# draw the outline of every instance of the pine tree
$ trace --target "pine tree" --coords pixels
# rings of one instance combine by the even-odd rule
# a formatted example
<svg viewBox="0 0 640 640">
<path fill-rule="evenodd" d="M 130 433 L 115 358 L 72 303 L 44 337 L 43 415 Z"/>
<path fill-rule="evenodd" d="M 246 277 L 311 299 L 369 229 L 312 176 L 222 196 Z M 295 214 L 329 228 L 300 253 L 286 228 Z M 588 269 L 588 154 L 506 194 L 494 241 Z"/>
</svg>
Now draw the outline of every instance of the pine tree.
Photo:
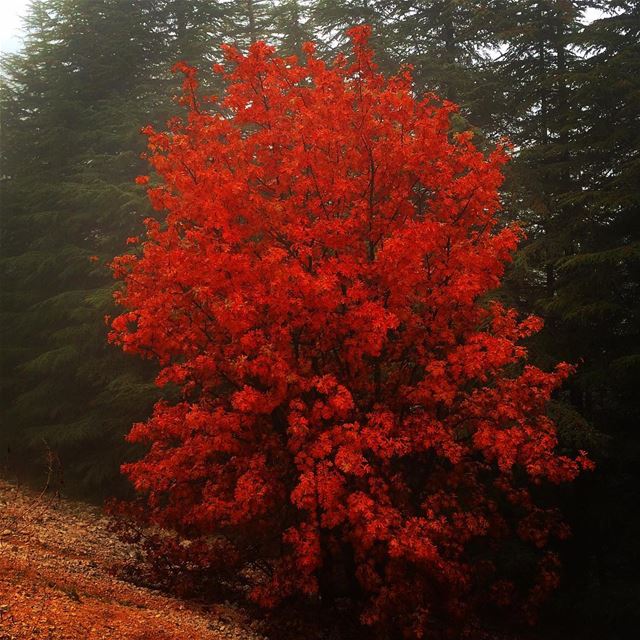
<svg viewBox="0 0 640 640">
<path fill-rule="evenodd" d="M 569 403 L 556 403 L 556 410 L 562 417 L 562 443 L 575 442 L 576 425 L 586 419 L 601 433 L 588 447 L 600 458 L 594 482 L 579 486 L 567 499 L 573 510 L 574 539 L 567 555 L 572 583 L 565 592 L 572 608 L 593 625 L 615 634 L 608 621 L 613 618 L 619 633 L 632 623 L 628 606 L 638 565 L 636 543 L 640 522 L 632 515 L 638 496 L 631 479 L 637 476 L 640 442 L 637 433 L 638 411 L 635 380 L 638 376 L 640 274 L 638 209 L 639 127 L 640 3 L 549 1 L 506 2 L 496 8 L 498 19 L 495 25 L 502 52 L 493 66 L 492 110 L 501 115 L 495 126 L 513 140 L 516 146 L 506 197 L 508 215 L 520 217 L 528 234 L 503 294 L 526 311 L 533 310 L 545 317 L 546 325 L 531 348 L 540 363 L 559 358 L 581 363 L 569 386 Z M 622 564 L 630 568 L 613 592 L 607 583 Z M 606 14 L 588 25 L 583 18 L 586 9 L 600 9 Z"/>
<path fill-rule="evenodd" d="M 579 171 L 574 172 L 566 198 L 579 213 L 573 231 L 571 251 L 557 262 L 556 296 L 545 302 L 562 332 L 558 335 L 568 353 L 583 360 L 572 389 L 572 403 L 608 437 L 608 446 L 601 456 L 598 474 L 574 503 L 576 538 L 572 546 L 574 561 L 571 570 L 578 613 L 592 625 L 622 637 L 639 624 L 637 578 L 640 567 L 637 540 L 640 535 L 640 520 L 635 513 L 639 497 L 640 439 L 637 428 L 640 417 L 636 381 L 640 375 L 640 197 L 637 190 L 640 177 L 640 3 L 633 1 L 600 3 L 605 15 L 582 28 L 577 42 L 584 54 L 572 101 L 580 134 L 571 147 Z M 579 557 L 590 550 L 597 570 L 595 580 Z"/>
<path fill-rule="evenodd" d="M 612 3 L 526 0 L 506 3 L 497 11 L 496 32 L 504 52 L 493 64 L 492 111 L 498 115 L 494 130 L 508 136 L 516 146 L 507 193 L 509 214 L 521 218 L 529 237 L 519 254 L 507 293 L 516 297 L 522 309 L 543 313 L 548 325 L 538 346 L 539 357 L 585 359 L 577 380 L 587 385 L 573 395 L 580 409 L 604 425 L 619 394 L 626 393 L 623 373 L 613 384 L 614 369 L 633 367 L 634 358 L 628 356 L 637 351 L 637 224 L 635 220 L 638 140 L 637 84 L 633 69 L 638 67 L 638 4 L 629 2 Z M 586 26 L 582 22 L 584 10 L 608 7 L 613 13 Z"/>
<path fill-rule="evenodd" d="M 459 103 L 463 113 L 475 127 L 481 127 L 487 123 L 487 115 L 484 111 L 484 85 L 482 71 L 489 58 L 492 34 L 487 28 L 492 9 L 486 0 L 421 0 L 417 2 L 406 0 L 320 0 L 313 9 L 314 20 L 326 40 L 338 48 L 344 48 L 343 31 L 351 24 L 364 22 L 373 26 L 373 42 L 383 68 L 394 70 L 401 64 L 409 63 L 413 66 L 417 92 L 433 91 L 441 97 Z"/>
<path fill-rule="evenodd" d="M 307 0 L 283 0 L 274 5 L 271 12 L 272 20 L 271 35 L 270 39 L 277 47 L 278 51 L 283 54 L 292 53 L 300 56 L 302 52 L 302 45 L 306 42 L 314 39 L 313 28 L 310 15 L 311 3 Z"/>
<path fill-rule="evenodd" d="M 525 266 L 520 294 L 523 307 L 532 308 L 542 296 L 554 297 L 557 274 L 556 262 L 568 252 L 573 233 L 572 227 L 579 212 L 565 197 L 571 186 L 573 174 L 579 171 L 572 145 L 579 135 L 572 103 L 573 79 L 579 71 L 580 59 L 574 45 L 581 26 L 580 21 L 581 12 L 589 3 L 558 0 L 524 0 L 519 2 L 497 2 L 493 15 L 497 40 L 504 50 L 493 65 L 493 105 L 490 110 L 497 115 L 493 129 L 509 137 L 516 147 L 515 160 L 512 166 L 511 209 L 525 222 L 529 237 L 526 251 L 520 253 L 521 261 Z"/>
<path fill-rule="evenodd" d="M 386 27 L 390 24 L 391 12 L 386 9 L 386 3 L 376 0 L 318 0 L 312 7 L 313 24 L 321 37 L 321 42 L 329 51 L 336 50 L 347 51 L 349 41 L 345 34 L 347 29 L 356 24 L 369 24 L 372 28 L 372 43 L 375 47 L 378 55 L 382 55 L 383 59 L 378 59 L 378 63 L 383 66 L 390 63 L 390 58 L 388 54 L 388 32 Z"/>
<path fill-rule="evenodd" d="M 126 452 L 122 437 L 132 422 L 143 417 L 155 395 L 148 370 L 122 357 L 106 345 L 103 317 L 112 310 L 112 280 L 104 264 L 121 249 L 126 237 L 136 233 L 149 210 L 141 189 L 132 181 L 140 169 L 144 142 L 138 131 L 146 122 L 163 122 L 176 109 L 170 100 L 160 98 L 171 83 L 174 94 L 180 82 L 169 74 L 172 64 L 181 57 L 206 65 L 205 51 L 210 53 L 220 9 L 214 2 L 99 0 L 56 0 L 34 3 L 27 21 L 26 49 L 5 59 L 3 67 L 3 199 L 2 280 L 6 283 L 2 309 L 2 396 L 4 419 L 3 444 L 11 447 L 13 462 L 34 473 L 33 456 L 46 445 L 58 454 L 75 488 L 96 493 L 108 491 Z"/>
<path fill-rule="evenodd" d="M 226 19 L 224 34 L 224 42 L 233 44 L 241 49 L 245 49 L 252 43 L 266 38 L 272 23 L 272 6 L 269 0 L 223 0 L 221 4 L 224 8 Z"/>
<path fill-rule="evenodd" d="M 579 136 L 574 144 L 575 156 L 581 171 L 572 177 L 572 188 L 569 197 L 582 214 L 574 235 L 573 251 L 558 262 L 557 301 L 553 308 L 574 338 L 571 348 L 582 344 L 585 382 L 582 408 L 600 424 L 611 423 L 612 413 L 615 418 L 612 428 L 630 428 L 640 419 L 633 382 L 640 374 L 640 236 L 638 180 L 640 176 L 640 81 L 640 2 L 607 2 L 610 13 L 588 25 L 581 31 L 579 44 L 586 53 L 575 93 L 574 110 L 579 113 Z"/>
</svg>

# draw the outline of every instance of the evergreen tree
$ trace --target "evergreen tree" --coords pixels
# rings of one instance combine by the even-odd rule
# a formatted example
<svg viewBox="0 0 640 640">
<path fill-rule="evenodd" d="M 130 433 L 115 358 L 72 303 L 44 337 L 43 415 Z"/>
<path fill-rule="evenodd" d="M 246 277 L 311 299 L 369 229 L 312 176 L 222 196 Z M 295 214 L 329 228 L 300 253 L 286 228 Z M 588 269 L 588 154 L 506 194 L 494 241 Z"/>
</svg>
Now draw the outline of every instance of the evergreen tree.
<svg viewBox="0 0 640 640">
<path fill-rule="evenodd" d="M 226 24 L 223 41 L 233 44 L 241 49 L 245 49 L 253 42 L 266 39 L 272 25 L 272 14 L 273 8 L 270 0 L 223 0 L 222 4 L 225 12 Z"/>
<path fill-rule="evenodd" d="M 314 9 L 314 19 L 325 39 L 339 48 L 344 47 L 344 30 L 351 24 L 364 22 L 372 25 L 374 29 L 372 41 L 377 50 L 377 59 L 390 70 L 395 70 L 402 64 L 411 63 L 417 92 L 432 91 L 461 105 L 463 113 L 475 127 L 487 125 L 488 116 L 483 109 L 484 101 L 484 84 L 481 73 L 490 56 L 491 34 L 487 26 L 492 9 L 486 0 L 388 0 L 319 0 Z"/>
<path fill-rule="evenodd" d="M 574 45 L 581 27 L 580 15 L 589 2 L 567 2 L 563 0 L 523 0 L 516 2 L 498 2 L 494 4 L 493 23 L 497 41 L 503 50 L 492 66 L 492 105 L 490 109 L 494 116 L 494 130 L 508 136 L 515 145 L 515 159 L 511 169 L 512 181 L 509 186 L 510 208 L 525 224 L 529 235 L 526 251 L 520 253 L 523 279 L 519 293 L 523 307 L 531 309 L 543 294 L 554 297 L 557 274 L 556 261 L 565 255 L 573 236 L 573 227 L 580 212 L 565 197 L 579 168 L 573 145 L 579 134 L 573 103 L 574 81 L 580 70 L 580 53 Z"/>
<path fill-rule="evenodd" d="M 574 539 L 565 556 L 570 578 L 565 595 L 593 629 L 605 630 L 613 637 L 624 637 L 629 625 L 637 625 L 637 600 L 634 587 L 639 561 L 636 542 L 640 527 L 633 505 L 637 504 L 638 467 L 640 444 L 636 426 L 640 416 L 635 392 L 640 350 L 639 329 L 640 276 L 638 207 L 640 92 L 638 77 L 640 62 L 640 2 L 575 2 L 549 1 L 505 2 L 496 8 L 496 30 L 502 53 L 494 62 L 491 90 L 497 130 L 507 134 L 516 145 L 507 192 L 507 214 L 521 218 L 528 236 L 519 253 L 503 295 L 517 301 L 523 311 L 535 311 L 545 318 L 545 327 L 531 348 L 542 364 L 558 358 L 580 363 L 578 372 L 568 384 L 568 403 L 554 406 L 563 417 L 565 445 L 575 439 L 576 423 L 587 418 L 602 435 L 586 446 L 600 458 L 594 482 L 581 485 L 567 499 L 573 510 Z M 586 9 L 600 9 L 606 13 L 588 25 L 583 18 Z M 609 583 L 614 575 L 619 578 L 615 590 Z"/>
<path fill-rule="evenodd" d="M 372 28 L 371 42 L 376 48 L 376 59 L 378 64 L 388 64 L 391 58 L 388 54 L 388 37 L 391 24 L 391 12 L 386 9 L 386 3 L 376 0 L 317 0 L 312 7 L 312 16 L 314 25 L 321 38 L 322 43 L 330 50 L 336 50 L 347 51 L 349 41 L 345 30 L 356 24 L 369 24 Z"/>
<path fill-rule="evenodd" d="M 301 56 L 302 50 L 302 44 L 307 41 L 315 40 L 310 14 L 311 4 L 308 0 L 284 0 L 274 4 L 272 10 L 272 17 L 271 38 L 280 53 L 285 55 L 291 53 Z"/>
<path fill-rule="evenodd" d="M 2 277 L 5 290 L 2 307 L 2 359 L 3 449 L 11 447 L 13 464 L 34 472 L 33 456 L 46 445 L 58 454 L 73 486 L 88 492 L 110 491 L 125 453 L 122 437 L 132 422 L 145 416 L 153 395 L 149 371 L 123 358 L 106 345 L 103 318 L 112 309 L 112 282 L 104 264 L 120 250 L 127 236 L 136 234 L 149 211 L 143 189 L 132 182 L 143 166 L 139 156 L 145 146 L 138 129 L 149 121 L 162 123 L 176 108 L 161 97 L 170 81 L 176 90 L 180 80 L 170 77 L 170 67 L 180 57 L 205 65 L 204 52 L 210 53 L 221 7 L 212 2 L 101 0 L 52 0 L 34 2 L 28 18 L 25 50 L 3 60 L 3 200 Z"/>
<path fill-rule="evenodd" d="M 606 2 L 609 13 L 585 27 L 580 34 L 579 46 L 586 52 L 577 83 L 573 108 L 577 113 L 580 134 L 574 144 L 574 153 L 579 170 L 572 175 L 572 187 L 568 196 L 581 213 L 580 224 L 573 236 L 572 252 L 558 262 L 557 303 L 550 305 L 572 336 L 571 349 L 581 348 L 585 360 L 580 403 L 583 410 L 600 424 L 616 429 L 632 429 L 640 418 L 633 381 L 640 376 L 640 195 L 638 188 L 640 167 L 640 2 Z"/>
<path fill-rule="evenodd" d="M 562 329 L 560 337 L 571 356 L 584 359 L 572 389 L 573 402 L 610 440 L 601 458 L 598 473 L 576 502 L 574 522 L 577 536 L 572 547 L 574 561 L 570 569 L 580 613 L 589 625 L 621 639 L 638 626 L 640 603 L 637 579 L 640 569 L 637 540 L 640 535 L 640 520 L 635 511 L 640 498 L 640 438 L 637 427 L 640 417 L 636 383 L 640 375 L 640 133 L 640 4 L 637 0 L 601 3 L 604 15 L 582 29 L 578 42 L 585 55 L 576 83 L 573 108 L 577 116 L 580 133 L 572 147 L 579 169 L 572 177 L 572 188 L 566 197 L 580 212 L 570 252 L 557 263 L 556 297 L 545 302 Z M 578 557 L 589 553 L 594 558 L 596 580 L 589 577 L 589 568 Z"/>
<path fill-rule="evenodd" d="M 528 236 L 516 263 L 507 292 L 518 300 L 523 310 L 533 310 L 545 316 L 547 326 L 538 347 L 539 358 L 585 359 L 572 396 L 579 409 L 604 426 L 625 393 L 629 398 L 628 375 L 633 370 L 638 344 L 637 176 L 638 172 L 638 85 L 634 71 L 640 62 L 638 42 L 638 2 L 525 1 L 504 3 L 496 13 L 496 32 L 504 53 L 493 64 L 492 111 L 497 114 L 494 130 L 508 136 L 516 146 L 507 193 L 507 212 L 523 221 Z M 585 26 L 581 20 L 585 9 L 608 8 L 611 14 Z M 635 419 L 627 399 L 624 421 Z"/>
</svg>

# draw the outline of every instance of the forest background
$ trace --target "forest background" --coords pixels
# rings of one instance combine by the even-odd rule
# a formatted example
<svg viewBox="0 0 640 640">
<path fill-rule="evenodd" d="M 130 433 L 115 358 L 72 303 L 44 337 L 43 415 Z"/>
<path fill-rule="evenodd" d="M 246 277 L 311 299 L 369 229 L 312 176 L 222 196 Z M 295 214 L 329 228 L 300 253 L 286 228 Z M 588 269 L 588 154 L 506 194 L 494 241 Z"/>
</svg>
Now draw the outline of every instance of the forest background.
<svg viewBox="0 0 640 640">
<path fill-rule="evenodd" d="M 547 369 L 560 359 L 580 364 L 577 372 L 549 408 L 559 425 L 562 446 L 589 449 L 598 469 L 558 495 L 575 534 L 564 550 L 565 578 L 550 610 L 562 611 L 567 628 L 588 630 L 581 637 L 626 637 L 626 629 L 639 626 L 640 596 L 636 578 L 640 569 L 638 382 L 640 375 L 640 2 L 634 0 L 281 0 L 34 0 L 26 10 L 24 46 L 2 58 L 2 118 L 1 355 L 0 386 L 1 399 L 0 462 L 2 474 L 38 482 L 53 459 L 64 474 L 65 492 L 93 500 L 128 493 L 118 467 L 141 453 L 123 440 L 133 422 L 146 418 L 157 397 L 153 369 L 107 345 L 104 316 L 113 313 L 113 281 L 106 264 L 122 250 L 127 237 L 138 235 L 150 210 L 143 187 L 134 184 L 135 175 L 145 172 L 143 124 L 160 127 L 181 109 L 172 99 L 181 82 L 169 70 L 178 59 L 200 68 L 207 91 L 218 91 L 210 66 L 221 58 L 220 43 L 231 42 L 242 47 L 263 38 L 285 53 L 299 53 L 303 42 L 313 39 L 327 59 L 346 47 L 345 28 L 363 22 L 371 24 L 379 65 L 390 73 L 407 61 L 413 65 L 417 92 L 432 91 L 461 105 L 454 127 L 473 130 L 487 149 L 505 136 L 515 145 L 503 193 L 505 222 L 520 221 L 528 233 L 497 296 L 522 312 L 542 315 L 546 328 L 529 345 L 533 362 Z"/>
</svg>

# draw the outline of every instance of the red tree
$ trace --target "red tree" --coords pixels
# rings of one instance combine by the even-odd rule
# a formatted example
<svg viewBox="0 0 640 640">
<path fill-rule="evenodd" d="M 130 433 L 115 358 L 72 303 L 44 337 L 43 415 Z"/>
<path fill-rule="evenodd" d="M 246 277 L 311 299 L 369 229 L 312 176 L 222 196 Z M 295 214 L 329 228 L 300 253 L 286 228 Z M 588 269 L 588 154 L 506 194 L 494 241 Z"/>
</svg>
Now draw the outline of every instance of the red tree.
<svg viewBox="0 0 640 640">
<path fill-rule="evenodd" d="M 125 284 L 117 299 L 128 310 L 113 321 L 111 340 L 126 350 L 160 362 L 159 386 L 172 383 L 182 390 L 181 402 L 159 402 L 151 419 L 134 426 L 128 439 L 151 445 L 146 457 L 123 468 L 148 502 L 154 521 L 193 536 L 221 531 L 250 532 L 257 553 L 268 556 L 274 573 L 253 592 L 266 605 L 297 592 L 328 598 L 343 589 L 363 597 L 365 623 L 400 625 L 406 634 L 418 637 L 428 628 L 459 617 L 469 620 L 472 606 L 491 598 L 504 604 L 514 598 L 513 584 L 498 575 L 500 541 L 517 538 L 542 551 L 549 538 L 567 534 L 556 512 L 534 503 L 532 484 L 569 482 L 589 463 L 581 452 L 576 459 L 557 454 L 556 430 L 544 406 L 572 368 L 562 363 L 550 374 L 525 363 L 526 349 L 517 343 L 541 327 L 538 318 L 518 320 L 515 313 L 483 298 L 496 287 L 519 238 L 518 229 L 497 227 L 503 148 L 486 156 L 472 144 L 472 134 L 450 132 L 451 103 L 413 96 L 409 72 L 386 79 L 377 71 L 367 44 L 368 28 L 352 28 L 353 61 L 340 57 L 329 67 L 314 56 L 313 45 L 305 45 L 306 62 L 279 57 L 264 43 L 255 43 L 247 55 L 226 47 L 227 66 L 215 68 L 228 86 L 224 98 L 198 98 L 195 71 L 181 63 L 188 118 L 170 121 L 168 133 L 148 129 L 150 162 L 162 181 L 148 190 L 156 211 L 167 211 L 161 222 L 149 218 L 140 253 L 116 258 L 113 271 Z M 556 580 L 553 556 L 540 551 L 539 577 L 524 602 L 536 601 Z"/>
</svg>

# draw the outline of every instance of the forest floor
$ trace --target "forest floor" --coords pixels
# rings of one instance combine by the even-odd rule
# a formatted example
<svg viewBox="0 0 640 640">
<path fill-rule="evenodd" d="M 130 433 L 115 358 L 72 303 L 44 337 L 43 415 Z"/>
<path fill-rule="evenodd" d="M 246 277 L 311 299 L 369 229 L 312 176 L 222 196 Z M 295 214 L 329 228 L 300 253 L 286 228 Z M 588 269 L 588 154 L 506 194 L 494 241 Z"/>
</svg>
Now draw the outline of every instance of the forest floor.
<svg viewBox="0 0 640 640">
<path fill-rule="evenodd" d="M 82 503 L 68 501 L 45 493 L 39 494 L 0 480 L 0 640 L 257 640 L 261 637 L 247 616 L 231 605 L 205 606 L 171 597 L 158 591 L 131 584 L 117 577 L 112 570 L 114 564 L 135 556 L 135 550 L 122 542 L 108 529 L 108 520 L 100 510 Z"/>
</svg>

